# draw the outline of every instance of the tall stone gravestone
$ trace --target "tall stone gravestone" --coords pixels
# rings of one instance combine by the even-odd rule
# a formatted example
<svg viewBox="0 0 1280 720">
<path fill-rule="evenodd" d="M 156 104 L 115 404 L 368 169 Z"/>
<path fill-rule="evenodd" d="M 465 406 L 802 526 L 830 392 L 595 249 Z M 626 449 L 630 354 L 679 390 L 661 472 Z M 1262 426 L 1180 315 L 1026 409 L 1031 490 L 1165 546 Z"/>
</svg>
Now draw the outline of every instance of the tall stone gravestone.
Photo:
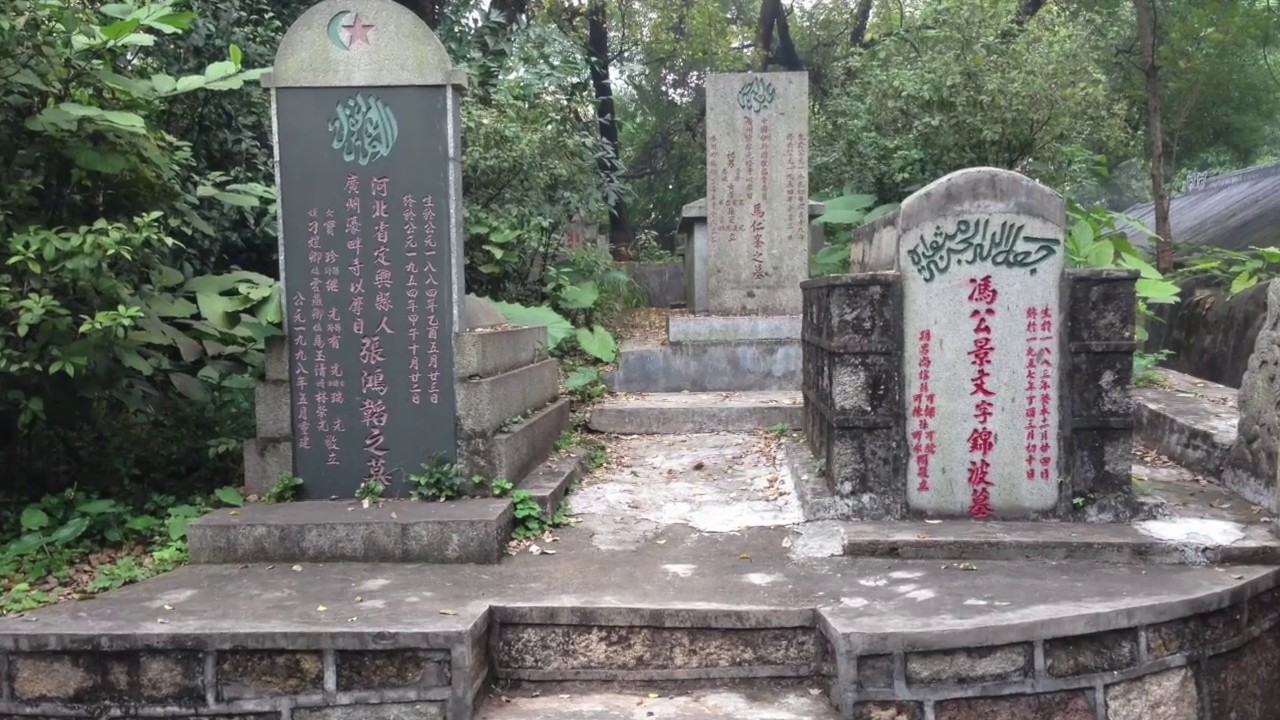
<svg viewBox="0 0 1280 720">
<path fill-rule="evenodd" d="M 711 236 L 706 263 L 707 311 L 713 315 L 799 315 L 802 302 L 799 283 L 808 277 L 809 245 L 808 157 L 808 73 L 712 74 L 707 80 L 707 210 Z"/>
<path fill-rule="evenodd" d="M 898 220 L 898 262 L 903 282 L 904 396 L 911 461 L 908 468 L 907 500 L 910 509 L 944 515 L 967 514 L 975 518 L 1051 511 L 1058 504 L 1062 453 L 1060 377 L 1063 363 L 1063 304 L 1061 300 L 1065 207 L 1060 195 L 1016 173 L 977 168 L 952 174 L 916 193 L 903 203 Z"/>
<path fill-rule="evenodd" d="M 409 10 L 391 0 L 325 0 L 304 13 L 284 36 L 268 80 L 273 104 L 279 195 L 280 237 L 292 395 L 293 467 L 311 497 L 352 496 L 364 482 L 377 482 L 398 493 L 405 476 L 438 456 L 452 462 L 457 452 L 452 335 L 460 324 L 462 282 L 459 101 L 464 82 L 431 30 Z"/>
</svg>

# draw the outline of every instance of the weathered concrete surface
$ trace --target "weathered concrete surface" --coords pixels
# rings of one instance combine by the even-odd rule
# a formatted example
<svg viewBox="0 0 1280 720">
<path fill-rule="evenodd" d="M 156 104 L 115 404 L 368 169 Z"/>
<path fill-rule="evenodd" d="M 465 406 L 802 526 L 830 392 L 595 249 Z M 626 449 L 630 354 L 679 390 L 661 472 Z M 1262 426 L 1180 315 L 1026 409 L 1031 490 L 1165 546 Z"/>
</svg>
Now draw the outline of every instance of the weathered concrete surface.
<svg viewBox="0 0 1280 720">
<path fill-rule="evenodd" d="M 1229 298 L 1221 279 L 1212 274 L 1190 277 L 1180 283 L 1180 302 L 1150 306 L 1160 322 L 1147 323 L 1149 338 L 1143 345 L 1146 351 L 1169 350 L 1172 354 L 1160 363 L 1164 367 L 1205 380 L 1234 388 L 1240 387 L 1268 313 L 1268 290 L 1274 281 L 1260 284 Z"/>
<path fill-rule="evenodd" d="M 1172 371 L 1161 370 L 1165 386 L 1134 389 L 1133 393 L 1135 402 L 1135 441 L 1168 457 L 1179 465 L 1195 472 L 1218 478 L 1225 467 L 1230 450 L 1237 437 L 1238 412 L 1234 390 Z"/>
<path fill-rule="evenodd" d="M 455 338 L 455 371 L 459 379 L 487 378 L 542 361 L 547 358 L 547 328 L 543 326 L 531 327 L 472 331 L 458 334 Z"/>
<path fill-rule="evenodd" d="M 1269 284 L 1265 321 L 1258 336 L 1256 347 L 1243 378 L 1239 395 L 1239 419 L 1237 439 L 1231 450 L 1223 478 L 1226 485 L 1250 500 L 1280 511 L 1280 488 L 1280 410 L 1280 282 L 1272 280 Z"/>
<path fill-rule="evenodd" d="M 681 307 L 686 306 L 686 279 L 685 264 L 681 262 L 665 262 L 655 263 L 621 262 L 623 269 L 645 293 L 647 306 L 660 308 Z"/>
<path fill-rule="evenodd" d="M 686 525 L 700 532 L 717 533 L 736 532 L 749 527 L 790 525 L 804 520 L 788 466 L 779 459 L 777 438 L 767 435 L 714 434 L 685 436 L 642 436 L 617 438 L 612 444 L 611 464 L 589 477 L 578 492 L 570 497 L 570 507 L 593 537 L 592 544 L 604 549 L 633 549 L 670 525 Z"/>
<path fill-rule="evenodd" d="M 837 523 L 823 526 L 838 530 L 844 553 L 851 556 L 954 560 L 1090 560 L 1103 563 L 1208 564 L 1280 564 L 1280 543 L 1263 523 L 1251 526 L 1224 520 L 1181 518 L 1139 522 L 1132 525 L 1024 521 L 976 523 L 960 521 L 945 521 L 934 524 L 918 521 Z"/>
<path fill-rule="evenodd" d="M 364 509 L 358 501 L 306 501 L 273 505 L 249 504 L 242 508 L 216 511 L 192 523 L 188 530 L 191 560 L 196 563 L 288 562 L 406 562 L 493 563 L 499 560 L 511 531 L 513 520 L 511 502 L 505 499 L 475 499 L 441 503 L 409 501 L 387 501 Z"/>
<path fill-rule="evenodd" d="M 464 301 L 464 320 L 463 327 L 469 330 L 474 330 L 502 326 L 509 323 L 489 298 L 478 297 L 474 295 L 466 295 Z"/>
<path fill-rule="evenodd" d="M 267 439 L 251 438 L 244 441 L 242 453 L 245 469 L 245 488 L 248 494 L 265 495 L 281 477 L 293 474 L 292 453 L 292 439 Z"/>
<path fill-rule="evenodd" d="M 664 692 L 655 698 L 644 692 L 606 694 L 595 692 L 580 694 L 567 687 L 563 693 L 545 691 L 538 697 L 529 697 L 528 693 L 504 695 L 488 699 L 478 710 L 477 720 L 631 720 L 653 718 L 669 720 L 836 720 L 841 716 L 826 702 L 825 693 L 814 683 L 812 688 L 771 691 L 722 689 L 673 694 Z"/>
<path fill-rule="evenodd" d="M 457 402 L 459 423 L 464 430 L 478 432 L 493 432 L 509 421 L 533 410 L 541 409 L 557 397 L 559 389 L 559 374 L 557 361 L 550 359 L 488 378 L 458 383 Z"/>
<path fill-rule="evenodd" d="M 469 475 L 478 474 L 490 479 L 519 480 L 545 460 L 553 450 L 560 436 L 570 425 L 570 402 L 563 398 L 539 410 L 507 431 L 494 434 L 464 432 L 461 437 L 462 461 Z"/>
<path fill-rule="evenodd" d="M 797 429 L 802 426 L 803 412 L 799 394 L 794 392 L 732 392 L 728 393 L 663 393 L 613 396 L 591 407 L 589 426 L 594 431 L 621 435 L 644 434 L 678 434 L 724 432 L 740 432 L 776 428 Z"/>
<path fill-rule="evenodd" d="M 801 332 L 801 316 L 673 316 L 668 319 L 667 335 L 669 343 L 791 340 L 799 340 Z"/>
<path fill-rule="evenodd" d="M 611 389 L 617 392 L 724 392 L 796 390 L 800 389 L 801 351 L 799 341 L 710 342 L 661 345 L 625 340 L 617 360 L 617 369 L 605 378 Z"/>
<path fill-rule="evenodd" d="M 290 388 L 287 381 L 276 381 L 266 380 L 258 384 L 254 389 L 256 437 L 260 439 L 289 439 L 292 435 L 292 424 L 290 394 Z"/>
<path fill-rule="evenodd" d="M 1106 691 L 1105 698 L 1108 720 L 1195 720 L 1199 718 L 1199 700 L 1194 676 L 1188 667 L 1173 669 L 1109 687 Z"/>
</svg>

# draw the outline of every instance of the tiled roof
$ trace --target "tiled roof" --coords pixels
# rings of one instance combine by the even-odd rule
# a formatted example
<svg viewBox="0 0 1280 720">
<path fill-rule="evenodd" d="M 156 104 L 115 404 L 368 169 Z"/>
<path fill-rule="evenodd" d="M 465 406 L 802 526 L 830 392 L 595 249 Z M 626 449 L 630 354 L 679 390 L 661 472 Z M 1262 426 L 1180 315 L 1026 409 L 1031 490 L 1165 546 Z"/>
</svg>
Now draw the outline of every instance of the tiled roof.
<svg viewBox="0 0 1280 720">
<path fill-rule="evenodd" d="M 1212 177 L 1195 184 L 1194 189 L 1172 196 L 1170 218 L 1174 241 L 1211 245 L 1231 249 L 1280 245 L 1280 162 Z M 1144 203 L 1126 210 L 1125 214 L 1135 217 L 1154 230 L 1154 216 L 1153 203 Z"/>
</svg>

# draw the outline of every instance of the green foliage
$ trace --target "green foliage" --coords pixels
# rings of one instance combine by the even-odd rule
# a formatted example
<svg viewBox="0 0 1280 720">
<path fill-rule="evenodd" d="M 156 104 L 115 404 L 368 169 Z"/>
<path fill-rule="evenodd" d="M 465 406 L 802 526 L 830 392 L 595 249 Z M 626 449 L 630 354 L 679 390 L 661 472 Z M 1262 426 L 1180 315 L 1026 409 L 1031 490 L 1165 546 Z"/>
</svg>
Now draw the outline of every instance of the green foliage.
<svg viewBox="0 0 1280 720">
<path fill-rule="evenodd" d="M 850 187 L 846 185 L 844 194 L 824 201 L 824 214 L 814 220 L 829 226 L 826 233 L 826 243 L 811 260 L 811 275 L 815 277 L 847 273 L 850 269 L 850 255 L 854 229 L 897 211 L 898 203 L 877 204 L 877 196 L 850 192 Z"/>
<path fill-rule="evenodd" d="M 618 346 L 611 333 L 601 326 L 595 326 L 591 328 L 579 328 L 576 332 L 576 338 L 581 349 L 589 355 L 598 360 L 605 363 L 611 363 L 617 356 Z"/>
<path fill-rule="evenodd" d="M 279 295 L 274 280 L 254 273 L 218 274 L 214 263 L 224 210 L 269 212 L 273 193 L 253 179 L 215 171 L 201 162 L 174 122 L 179 105 L 216 92 L 232 98 L 261 72 L 243 68 L 244 50 L 209 36 L 194 14 L 172 2 L 88 4 L 11 0 L 0 17 L 0 116 L 0 171 L 7 181 L 0 185 L 0 462 L 19 470 L 3 491 L 24 498 L 63 488 L 86 474 L 95 489 L 121 488 L 145 477 L 155 488 L 212 489 L 238 475 L 237 452 L 241 439 L 251 434 L 249 390 L 262 362 L 262 343 L 279 321 Z M 174 49 L 195 27 L 208 65 L 189 74 L 190 54 L 177 64 Z M 273 231 L 260 235 L 273 248 Z"/>
<path fill-rule="evenodd" d="M 386 488 L 383 484 L 376 481 L 369 480 L 362 483 L 357 489 L 355 494 L 355 498 L 362 501 L 366 504 L 379 502 L 383 497 Z"/>
<path fill-rule="evenodd" d="M 410 486 L 410 496 L 417 500 L 442 502 L 456 498 L 461 495 L 462 482 L 460 476 L 460 468 L 455 464 L 445 462 L 438 456 L 429 463 L 423 465 L 421 473 L 407 475 L 407 481 Z"/>
<path fill-rule="evenodd" d="M 514 491 L 514 484 L 508 480 L 499 478 L 495 478 L 489 483 L 490 491 L 492 496 L 498 498 L 509 496 Z"/>
<path fill-rule="evenodd" d="M 877 29 L 876 42 L 865 50 L 847 48 L 832 57 L 820 84 L 826 96 L 813 113 L 812 184 L 819 190 L 835 189 L 847 182 L 883 198 L 898 198 L 952 171 L 977 165 L 1029 169 L 1042 181 L 1055 186 L 1094 181 L 1101 157 L 1129 157 L 1139 144 L 1128 122 L 1128 106 L 1109 86 L 1112 49 L 1099 42 L 1090 15 L 1049 4 L 1025 28 L 1011 28 L 1015 2 L 967 3 L 931 0 L 888 18 Z"/>
<path fill-rule="evenodd" d="M 291 502 L 296 499 L 304 483 L 303 479 L 290 474 L 285 474 L 278 479 L 262 500 L 267 503 L 274 504 Z"/>
<path fill-rule="evenodd" d="M 577 444 L 577 434 L 571 429 L 565 429 L 556 440 L 555 449 L 559 452 L 564 452 L 569 450 Z"/>
<path fill-rule="evenodd" d="M 1136 284 L 1138 303 L 1138 317 L 1137 338 L 1141 343 L 1149 336 L 1144 324 L 1156 318 L 1149 308 L 1150 304 L 1173 304 L 1177 302 L 1180 290 L 1177 284 L 1165 279 L 1141 254 L 1129 241 L 1122 229 L 1127 226 L 1154 237 L 1153 233 L 1136 220 L 1102 208 L 1086 209 L 1071 202 L 1068 206 L 1069 229 L 1065 244 L 1068 265 L 1072 267 L 1105 268 L 1122 268 L 1140 271 L 1140 276 Z"/>
<path fill-rule="evenodd" d="M 1136 352 L 1134 358 L 1134 384 L 1138 387 L 1153 387 L 1162 384 L 1164 380 L 1163 376 L 1157 371 L 1161 362 L 1173 355 L 1172 351 L 1164 350 L 1155 352 Z"/>
<path fill-rule="evenodd" d="M 537 501 L 533 499 L 529 492 L 524 490 L 515 490 L 511 496 L 515 521 L 512 536 L 515 540 L 531 540 L 539 537 L 553 529 L 569 525 L 570 521 L 562 506 L 554 513 L 544 513 Z"/>
<path fill-rule="evenodd" d="M 577 367 L 564 380 L 565 389 L 573 396 L 580 401 L 587 402 L 598 399 L 608 393 L 608 389 L 603 382 L 599 369 L 592 367 Z"/>
<path fill-rule="evenodd" d="M 493 302 L 497 308 L 508 321 L 515 325 L 534 327 L 539 326 L 547 327 L 549 349 L 555 351 L 565 340 L 573 335 L 573 326 L 558 313 L 554 310 L 546 306 L 528 307 L 512 303 L 497 301 Z"/>
<path fill-rule="evenodd" d="M 1261 283 L 1280 277 L 1280 247 L 1252 247 L 1245 251 L 1236 251 L 1209 246 L 1188 244 L 1179 246 L 1179 253 L 1186 263 L 1172 275 L 1177 279 L 1208 275 L 1217 279 L 1231 297 Z"/>
<path fill-rule="evenodd" d="M 218 501 L 227 506 L 234 507 L 242 507 L 245 502 L 244 498 L 238 489 L 229 486 L 216 489 L 214 495 Z"/>
<path fill-rule="evenodd" d="M 217 497 L 197 496 L 182 504 L 173 496 L 156 493 L 145 494 L 139 486 L 131 501 L 107 498 L 72 490 L 47 495 L 17 510 L 0 511 L 0 615 L 27 610 L 64 598 L 110 590 L 172 569 L 186 562 L 186 529 L 189 522 L 208 511 Z M 229 494 L 220 491 L 221 501 L 233 499 Z"/>
</svg>

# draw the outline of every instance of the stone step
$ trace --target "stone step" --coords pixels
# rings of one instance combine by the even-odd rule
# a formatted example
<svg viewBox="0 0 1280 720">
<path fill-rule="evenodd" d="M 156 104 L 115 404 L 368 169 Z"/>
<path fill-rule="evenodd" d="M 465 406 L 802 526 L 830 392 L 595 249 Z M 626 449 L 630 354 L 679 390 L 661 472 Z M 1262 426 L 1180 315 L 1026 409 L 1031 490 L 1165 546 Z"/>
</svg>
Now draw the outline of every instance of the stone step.
<svg viewBox="0 0 1280 720">
<path fill-rule="evenodd" d="M 974 523 L 968 520 L 852 522 L 817 523 L 804 530 L 801 542 L 816 547 L 841 548 L 842 555 L 851 557 L 954 561 L 1011 561 L 1032 560 L 1046 562 L 1089 561 L 1099 563 L 1183 565 L 1280 565 L 1280 541 L 1271 531 L 1270 525 L 1259 523 L 1248 525 L 1227 520 L 1183 517 L 1141 521 L 1129 525 L 1123 524 L 1018 521 Z"/>
<path fill-rule="evenodd" d="M 750 431 L 776 428 L 799 429 L 803 420 L 803 406 L 799 392 L 774 391 L 770 392 L 663 393 L 613 396 L 592 407 L 589 426 L 593 431 L 616 434 L 671 434 Z"/>
<path fill-rule="evenodd" d="M 241 508 L 217 510 L 192 523 L 188 529 L 189 552 L 192 563 L 323 563 L 330 562 L 497 563 L 504 554 L 515 521 L 510 498 L 469 498 L 443 502 L 424 502 L 405 499 L 386 500 L 366 508 L 355 500 L 307 501 L 276 504 L 251 503 Z M 520 483 L 546 511 L 555 509 L 571 484 L 580 479 L 586 456 L 582 451 L 547 459 Z"/>
<path fill-rule="evenodd" d="M 638 717 L 669 720 L 837 720 L 841 715 L 828 703 L 826 691 L 818 681 L 797 687 L 747 686 L 710 687 L 693 690 L 655 688 L 619 689 L 615 687 L 538 685 L 538 687 L 520 687 L 508 692 L 493 694 L 482 701 L 474 716 L 479 720 L 631 720 Z M 887 715 L 892 720 L 900 716 Z"/>
<path fill-rule="evenodd" d="M 772 391 L 798 390 L 801 385 L 801 342 L 797 339 L 665 344 L 644 343 L 635 341 L 625 341 L 617 359 L 617 369 L 605 377 L 606 381 L 613 391 L 655 393 L 663 392 Z"/>
<path fill-rule="evenodd" d="M 499 478 L 516 481 L 537 467 L 553 452 L 557 441 L 570 424 L 570 403 L 568 399 L 561 399 L 537 411 L 505 431 L 496 434 L 464 432 L 462 442 L 466 457 L 470 458 L 467 468 L 468 474 L 478 474 L 491 479 Z"/>
<path fill-rule="evenodd" d="M 1145 447 L 1158 451 L 1179 465 L 1197 473 L 1215 478 L 1222 476 L 1231 449 L 1236 440 L 1239 417 L 1235 390 L 1173 371 L 1160 369 L 1164 382 L 1160 387 L 1134 388 L 1134 403 L 1135 439 Z"/>
</svg>

